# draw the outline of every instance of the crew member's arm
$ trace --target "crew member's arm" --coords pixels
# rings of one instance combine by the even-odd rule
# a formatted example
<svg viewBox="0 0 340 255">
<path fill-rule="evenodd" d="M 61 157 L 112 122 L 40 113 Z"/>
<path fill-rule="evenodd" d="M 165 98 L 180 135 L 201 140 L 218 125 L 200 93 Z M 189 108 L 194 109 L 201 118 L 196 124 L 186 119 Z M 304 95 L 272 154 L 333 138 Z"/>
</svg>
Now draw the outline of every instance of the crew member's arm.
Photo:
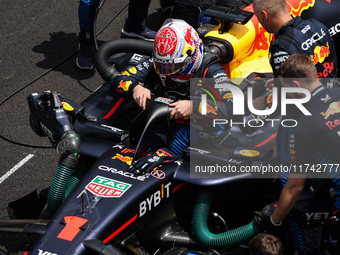
<svg viewBox="0 0 340 255">
<path fill-rule="evenodd" d="M 307 173 L 290 173 L 288 180 L 281 192 L 279 200 L 276 208 L 273 213 L 271 217 L 272 222 L 276 223 L 280 223 L 288 214 L 294 206 L 298 200 L 303 190 L 307 176 Z M 300 117 L 299 122 L 302 127 L 297 127 L 290 135 L 289 139 L 290 155 L 290 165 L 302 165 L 310 160 L 311 155 L 313 155 L 313 145 L 310 138 L 314 136 L 312 134 L 309 138 L 305 127 L 309 122 L 304 121 L 304 119 Z"/>
<path fill-rule="evenodd" d="M 279 200 L 277 206 L 274 211 L 271 217 L 272 222 L 275 223 L 280 223 L 288 214 L 294 206 L 303 190 L 306 179 L 306 175 L 302 174 L 291 174 L 287 182 L 281 192 Z"/>
<path fill-rule="evenodd" d="M 289 52 L 284 48 L 277 44 L 275 44 L 271 46 L 271 50 L 270 63 L 273 70 L 274 77 L 277 77 L 277 71 L 280 65 L 286 60 L 287 60 L 290 55 L 290 52 Z"/>
</svg>

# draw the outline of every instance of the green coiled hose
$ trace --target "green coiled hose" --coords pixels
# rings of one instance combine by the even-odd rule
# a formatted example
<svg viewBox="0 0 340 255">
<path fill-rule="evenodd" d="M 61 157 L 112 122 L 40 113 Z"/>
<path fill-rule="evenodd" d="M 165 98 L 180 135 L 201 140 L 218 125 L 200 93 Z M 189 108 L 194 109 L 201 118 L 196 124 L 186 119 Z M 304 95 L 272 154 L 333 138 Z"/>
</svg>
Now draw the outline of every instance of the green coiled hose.
<svg viewBox="0 0 340 255">
<path fill-rule="evenodd" d="M 79 160 L 73 155 L 69 155 L 63 158 L 60 162 L 53 180 L 48 197 L 47 204 L 47 208 L 49 213 L 53 214 L 59 208 L 62 203 L 76 186 L 77 186 L 81 179 L 92 164 L 94 163 L 95 159 L 88 157 L 80 157 Z"/>
<path fill-rule="evenodd" d="M 199 194 L 196 203 L 193 216 L 193 232 L 194 236 L 199 243 L 207 247 L 212 248 L 223 248 L 233 246 L 242 242 L 248 240 L 261 231 L 256 225 L 254 225 L 253 221 L 248 224 L 232 230 L 229 230 L 223 233 L 217 234 L 212 234 L 208 228 L 208 217 L 210 209 L 211 203 L 211 199 L 209 195 L 203 194 Z"/>
<path fill-rule="evenodd" d="M 73 173 L 72 174 L 69 179 L 65 193 L 64 199 L 68 198 L 67 197 L 76 186 L 77 186 L 81 179 L 90 167 L 94 162 L 95 160 L 91 158 L 87 157 L 81 156 L 78 161 Z"/>
<path fill-rule="evenodd" d="M 64 199 L 66 188 L 68 184 L 69 179 L 73 171 L 73 168 L 67 165 L 60 163 L 58 167 L 52 182 L 47 201 L 47 209 L 49 213 L 54 214 L 60 206 Z"/>
<path fill-rule="evenodd" d="M 77 164 L 76 168 L 75 168 L 73 173 L 68 180 L 68 182 L 64 196 L 64 199 L 68 198 L 67 197 L 71 192 L 74 188 L 76 186 L 77 186 L 80 181 L 80 180 L 84 174 L 87 170 L 88 169 L 84 166 L 79 164 Z"/>
</svg>

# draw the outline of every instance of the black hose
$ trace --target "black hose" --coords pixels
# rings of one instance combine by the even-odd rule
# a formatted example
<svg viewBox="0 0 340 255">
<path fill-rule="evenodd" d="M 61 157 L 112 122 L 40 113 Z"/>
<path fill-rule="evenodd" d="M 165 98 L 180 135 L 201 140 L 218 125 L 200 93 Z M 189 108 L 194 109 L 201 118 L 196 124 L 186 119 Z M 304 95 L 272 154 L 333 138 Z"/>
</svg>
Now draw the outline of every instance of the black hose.
<svg viewBox="0 0 340 255">
<path fill-rule="evenodd" d="M 97 51 L 94 60 L 94 64 L 99 74 L 100 74 L 104 81 L 109 82 L 113 80 L 116 76 L 120 74 L 115 67 L 110 64 L 109 60 L 112 55 L 123 52 L 128 53 L 134 53 L 151 56 L 153 51 L 153 42 L 149 41 L 145 41 L 136 39 L 121 38 L 121 39 L 112 40 L 104 43 Z"/>
</svg>

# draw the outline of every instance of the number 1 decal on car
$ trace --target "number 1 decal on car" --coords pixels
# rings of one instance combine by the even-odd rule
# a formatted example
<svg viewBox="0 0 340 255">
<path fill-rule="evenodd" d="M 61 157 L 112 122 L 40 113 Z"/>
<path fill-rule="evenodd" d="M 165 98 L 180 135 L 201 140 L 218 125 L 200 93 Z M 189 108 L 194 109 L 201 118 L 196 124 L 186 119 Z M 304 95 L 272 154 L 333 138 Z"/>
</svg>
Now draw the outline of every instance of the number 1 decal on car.
<svg viewBox="0 0 340 255">
<path fill-rule="evenodd" d="M 57 238 L 62 239 L 69 241 L 72 241 L 75 237 L 80 231 L 82 226 L 83 226 L 89 221 L 86 219 L 75 216 L 66 216 L 65 215 L 64 220 L 66 224 L 62 231 L 61 231 L 57 237 Z"/>
</svg>

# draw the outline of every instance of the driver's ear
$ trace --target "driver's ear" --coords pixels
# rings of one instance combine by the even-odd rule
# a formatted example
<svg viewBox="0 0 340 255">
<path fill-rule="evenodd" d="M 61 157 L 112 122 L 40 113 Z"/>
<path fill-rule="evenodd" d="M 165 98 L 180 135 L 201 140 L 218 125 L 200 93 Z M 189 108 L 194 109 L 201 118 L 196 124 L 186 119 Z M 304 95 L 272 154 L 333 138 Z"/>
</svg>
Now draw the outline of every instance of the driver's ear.
<svg viewBox="0 0 340 255">
<path fill-rule="evenodd" d="M 297 80 L 292 80 L 292 86 L 295 87 L 301 88 L 301 82 Z"/>
<path fill-rule="evenodd" d="M 262 20 L 268 20 L 268 18 L 269 16 L 267 11 L 265 10 L 261 10 Z"/>
</svg>

